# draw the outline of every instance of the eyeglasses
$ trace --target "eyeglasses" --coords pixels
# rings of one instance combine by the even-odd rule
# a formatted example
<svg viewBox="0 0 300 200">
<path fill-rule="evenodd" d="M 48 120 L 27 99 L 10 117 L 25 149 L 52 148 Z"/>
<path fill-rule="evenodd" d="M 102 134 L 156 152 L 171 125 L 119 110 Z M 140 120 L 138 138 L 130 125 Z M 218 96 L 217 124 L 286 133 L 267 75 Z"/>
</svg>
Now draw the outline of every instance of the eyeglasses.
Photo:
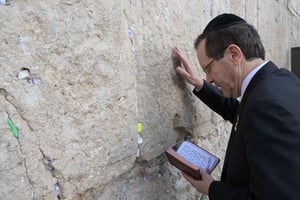
<svg viewBox="0 0 300 200">
<path fill-rule="evenodd" d="M 206 65 L 207 66 L 202 69 L 205 74 L 209 74 L 210 73 L 210 69 L 211 65 L 215 60 L 215 59 L 212 60 Z"/>
</svg>

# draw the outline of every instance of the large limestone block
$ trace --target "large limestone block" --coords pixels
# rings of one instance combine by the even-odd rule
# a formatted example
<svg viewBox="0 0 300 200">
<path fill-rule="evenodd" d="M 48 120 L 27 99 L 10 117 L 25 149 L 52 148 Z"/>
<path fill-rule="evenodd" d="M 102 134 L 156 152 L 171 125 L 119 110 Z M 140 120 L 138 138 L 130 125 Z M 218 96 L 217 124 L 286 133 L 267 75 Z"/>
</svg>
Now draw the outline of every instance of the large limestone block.
<svg viewBox="0 0 300 200">
<path fill-rule="evenodd" d="M 1 6 L 0 11 L 1 31 L 0 36 L 2 43 L 0 49 L 1 99 L 1 133 L 0 158 L 1 162 L 0 173 L 0 180 L 1 196 L 7 199 L 30 199 L 32 195 L 37 199 L 54 199 L 56 178 L 58 182 L 56 190 L 63 197 L 70 199 L 76 199 L 89 188 L 98 187 L 104 184 L 114 177 L 123 173 L 133 166 L 137 147 L 136 136 L 136 107 L 135 76 L 132 60 L 126 22 L 123 14 L 121 1 L 41 1 L 37 2 L 29 1 L 11 1 L 9 6 Z M 7 124 L 9 114 L 21 133 L 17 141 L 11 133 Z M 27 70 L 29 77 L 19 74 Z"/>
<path fill-rule="evenodd" d="M 158 0 L 156 1 L 133 1 L 127 9 L 126 7 L 125 14 L 130 22 L 130 29 L 133 33 L 132 41 L 133 55 L 135 62 L 137 77 L 137 111 L 138 121 L 142 123 L 144 128 L 141 135 L 144 143 L 140 145 L 141 153 L 139 160 L 150 160 L 162 154 L 168 146 L 172 146 L 186 135 L 193 135 L 193 129 L 196 118 L 194 103 L 196 99 L 191 92 L 192 88 L 187 85 L 176 73 L 172 61 L 172 50 L 175 46 L 179 46 L 186 54 L 193 66 L 198 67 L 195 51 L 193 48 L 193 42 L 199 33 L 205 19 L 203 12 L 206 16 L 210 15 L 205 10 L 206 3 L 191 0 L 188 4 L 181 1 L 174 1 L 170 2 Z M 185 10 L 194 11 L 195 15 L 185 15 Z"/>
</svg>

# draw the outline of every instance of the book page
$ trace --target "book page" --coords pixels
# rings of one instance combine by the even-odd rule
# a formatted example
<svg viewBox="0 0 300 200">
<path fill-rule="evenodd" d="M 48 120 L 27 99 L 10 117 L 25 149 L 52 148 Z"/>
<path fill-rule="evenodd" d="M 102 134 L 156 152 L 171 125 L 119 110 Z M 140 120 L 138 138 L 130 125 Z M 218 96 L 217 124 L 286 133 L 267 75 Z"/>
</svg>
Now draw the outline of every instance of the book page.
<svg viewBox="0 0 300 200">
<path fill-rule="evenodd" d="M 177 151 L 177 153 L 185 159 L 197 166 L 201 169 L 205 169 L 207 168 L 210 170 L 212 170 L 217 162 L 218 162 L 218 158 L 217 158 L 203 149 L 196 145 L 190 142 L 186 141 L 184 141 L 181 145 Z"/>
</svg>

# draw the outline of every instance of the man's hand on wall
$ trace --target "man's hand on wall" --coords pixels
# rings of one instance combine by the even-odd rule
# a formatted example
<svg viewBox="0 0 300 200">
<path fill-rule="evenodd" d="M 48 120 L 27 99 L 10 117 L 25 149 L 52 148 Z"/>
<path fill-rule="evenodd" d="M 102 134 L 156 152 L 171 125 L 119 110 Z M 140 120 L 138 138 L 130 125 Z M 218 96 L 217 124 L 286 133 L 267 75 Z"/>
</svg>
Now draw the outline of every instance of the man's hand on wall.
<svg viewBox="0 0 300 200">
<path fill-rule="evenodd" d="M 176 72 L 182 76 L 187 82 L 194 86 L 199 90 L 202 88 L 203 84 L 203 80 L 194 68 L 189 64 L 187 59 L 185 57 L 181 51 L 178 47 L 175 47 L 174 51 L 182 63 L 183 65 L 183 67 L 179 66 L 176 67 Z"/>
</svg>

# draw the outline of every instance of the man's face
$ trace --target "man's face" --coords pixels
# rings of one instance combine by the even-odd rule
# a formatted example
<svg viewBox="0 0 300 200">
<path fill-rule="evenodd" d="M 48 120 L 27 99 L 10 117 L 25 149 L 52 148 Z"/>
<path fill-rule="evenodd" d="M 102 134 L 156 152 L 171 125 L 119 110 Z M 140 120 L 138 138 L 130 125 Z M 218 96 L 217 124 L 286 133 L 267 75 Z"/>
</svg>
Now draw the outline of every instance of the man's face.
<svg viewBox="0 0 300 200">
<path fill-rule="evenodd" d="M 220 89 L 225 97 L 232 97 L 236 98 L 240 96 L 240 91 L 239 87 L 238 74 L 237 67 L 234 66 L 234 63 L 232 58 L 231 57 L 231 53 L 227 48 L 225 51 L 223 59 L 217 60 L 213 58 L 209 58 L 206 53 L 206 50 L 205 45 L 206 41 L 205 39 L 200 42 L 200 43 L 197 49 L 197 55 L 200 65 L 205 73 L 206 73 L 206 78 L 207 82 L 213 84 Z"/>
</svg>

